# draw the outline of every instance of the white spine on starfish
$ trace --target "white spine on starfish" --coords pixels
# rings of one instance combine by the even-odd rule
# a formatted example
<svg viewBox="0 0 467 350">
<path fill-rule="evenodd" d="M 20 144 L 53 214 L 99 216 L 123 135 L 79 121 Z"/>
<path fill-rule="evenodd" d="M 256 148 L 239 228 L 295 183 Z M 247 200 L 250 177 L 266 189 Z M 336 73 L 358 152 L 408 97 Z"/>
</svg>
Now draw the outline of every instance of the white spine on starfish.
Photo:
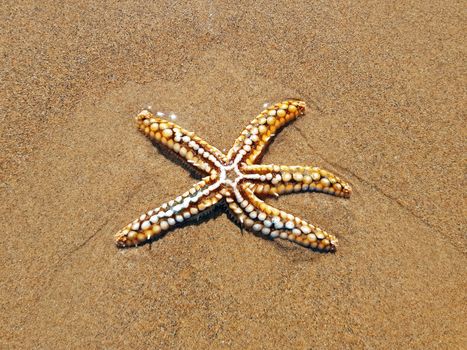
<svg viewBox="0 0 467 350">
<path fill-rule="evenodd" d="M 191 203 L 195 203 L 199 201 L 203 197 L 216 190 L 223 184 L 225 183 L 226 175 L 226 167 L 222 163 L 218 161 L 216 157 L 210 155 L 209 159 L 213 162 L 215 166 L 219 168 L 221 173 L 218 181 L 209 186 L 201 192 L 197 192 L 196 195 L 186 197 L 182 202 L 173 206 L 167 211 L 160 211 L 156 216 L 160 218 L 169 217 L 173 217 L 174 213 L 178 213 L 189 207 Z M 198 144 L 199 150 L 203 150 L 203 152 L 209 153 L 202 148 L 203 147 Z M 189 142 L 194 142 L 193 140 Z M 183 136 L 187 138 L 187 136 Z"/>
<path fill-rule="evenodd" d="M 156 216 L 160 218 L 166 217 L 170 217 L 179 212 L 189 207 L 191 203 L 195 203 L 199 201 L 199 199 L 218 189 L 225 181 L 220 180 L 217 181 L 201 192 L 198 192 L 196 195 L 187 197 L 180 203 L 174 206 L 170 209 L 166 211 L 160 211 Z M 224 171 L 224 178 L 225 176 L 225 171 L 223 167 L 221 167 L 221 175 Z"/>
</svg>

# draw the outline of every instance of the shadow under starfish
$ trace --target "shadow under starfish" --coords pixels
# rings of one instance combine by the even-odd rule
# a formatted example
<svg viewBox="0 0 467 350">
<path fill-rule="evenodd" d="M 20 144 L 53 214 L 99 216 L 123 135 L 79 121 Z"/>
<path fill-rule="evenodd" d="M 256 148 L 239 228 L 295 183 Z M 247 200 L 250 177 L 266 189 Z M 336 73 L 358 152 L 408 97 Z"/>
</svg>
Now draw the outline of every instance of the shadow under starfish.
<svg viewBox="0 0 467 350">
<path fill-rule="evenodd" d="M 136 246 L 160 238 L 167 232 L 183 224 L 192 223 L 212 209 L 219 203 L 225 201 L 232 218 L 242 227 L 267 239 L 282 238 L 319 251 L 334 251 L 337 239 L 320 228 L 264 202 L 260 197 L 306 191 L 316 191 L 349 198 L 351 191 L 350 185 L 328 171 L 317 167 L 305 166 L 266 165 L 257 164 L 275 135 L 279 131 L 290 122 L 303 115 L 305 110 L 305 103 L 298 100 L 288 100 L 269 107 L 259 114 L 242 132 L 226 155 L 194 134 L 171 122 L 154 115 L 145 109 L 136 118 L 139 129 L 156 143 L 158 148 L 173 151 L 177 158 L 206 176 L 180 196 L 142 215 L 117 233 L 116 242 L 119 247 Z"/>
</svg>

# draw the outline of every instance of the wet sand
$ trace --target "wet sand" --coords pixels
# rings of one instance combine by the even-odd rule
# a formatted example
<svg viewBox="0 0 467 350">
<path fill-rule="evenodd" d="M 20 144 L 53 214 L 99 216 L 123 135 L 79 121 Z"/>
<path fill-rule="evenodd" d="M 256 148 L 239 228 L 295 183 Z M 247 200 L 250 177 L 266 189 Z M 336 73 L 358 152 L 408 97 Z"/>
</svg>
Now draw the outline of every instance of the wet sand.
<svg viewBox="0 0 467 350">
<path fill-rule="evenodd" d="M 25 1 L 1 3 L 1 169 L 1 228 L 4 235 L 0 256 L 0 344 L 1 348 L 294 348 L 433 348 L 460 349 L 466 346 L 465 165 L 465 98 L 464 19 L 462 3 L 427 2 L 342 4 L 290 2 L 282 6 L 261 2 L 242 2 L 232 7 L 218 2 L 198 2 L 194 5 L 133 2 L 128 3 L 83 1 L 70 4 Z M 123 250 L 115 248 L 113 234 L 143 212 L 182 193 L 195 181 L 186 170 L 163 155 L 135 128 L 133 117 L 144 107 L 177 114 L 177 122 L 221 149 L 228 149 L 242 129 L 261 110 L 264 102 L 278 102 L 288 97 L 299 97 L 309 104 L 306 115 L 280 133 L 262 163 L 323 166 L 350 182 L 355 190 L 350 200 L 314 193 L 300 193 L 268 201 L 321 226 L 340 239 L 336 254 L 320 254 L 285 241 L 266 241 L 241 230 L 222 213 L 197 225 L 177 229 L 151 245 Z"/>
</svg>

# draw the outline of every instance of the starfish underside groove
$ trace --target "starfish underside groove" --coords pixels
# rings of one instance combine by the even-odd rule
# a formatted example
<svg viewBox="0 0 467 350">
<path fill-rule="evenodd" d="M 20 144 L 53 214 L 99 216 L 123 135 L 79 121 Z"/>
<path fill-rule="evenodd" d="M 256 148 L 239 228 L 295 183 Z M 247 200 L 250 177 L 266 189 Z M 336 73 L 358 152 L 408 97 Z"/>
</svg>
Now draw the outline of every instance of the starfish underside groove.
<svg viewBox="0 0 467 350">
<path fill-rule="evenodd" d="M 256 233 L 273 238 L 279 237 L 319 251 L 334 251 L 337 239 L 318 227 L 264 202 L 260 197 L 305 191 L 322 192 L 348 198 L 351 193 L 350 185 L 328 171 L 317 167 L 256 164 L 277 132 L 288 123 L 304 114 L 306 103 L 296 100 L 288 100 L 269 107 L 252 120 L 236 140 L 233 146 L 226 155 L 194 134 L 171 122 L 154 115 L 145 109 L 136 118 L 140 130 L 151 139 L 175 152 L 179 158 L 187 162 L 206 176 L 180 196 L 142 215 L 116 234 L 116 242 L 119 247 L 136 246 L 155 239 L 165 232 L 180 224 L 197 217 L 219 203 L 226 203 L 232 215 L 241 226 Z"/>
</svg>

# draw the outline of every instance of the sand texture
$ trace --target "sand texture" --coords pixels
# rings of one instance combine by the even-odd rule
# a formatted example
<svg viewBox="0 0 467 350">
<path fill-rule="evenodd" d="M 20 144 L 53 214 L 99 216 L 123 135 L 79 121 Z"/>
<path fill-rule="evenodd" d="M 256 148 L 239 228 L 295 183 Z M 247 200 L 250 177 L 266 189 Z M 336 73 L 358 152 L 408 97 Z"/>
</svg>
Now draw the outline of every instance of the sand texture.
<svg viewBox="0 0 467 350">
<path fill-rule="evenodd" d="M 328 349 L 361 348 L 461 349 L 466 347 L 466 304 L 465 99 L 465 3 L 440 1 L 368 2 L 289 1 L 280 5 L 262 1 L 219 2 L 66 1 L 3 1 L 0 5 L 1 51 L 0 128 L 0 205 L 2 241 L 0 252 L 0 348 L 5 349 L 155 349 L 223 348 L 242 349 Z M 222 213 L 200 223 L 178 229 L 151 245 L 123 250 L 115 248 L 113 234 L 140 214 L 184 192 L 195 181 L 188 171 L 159 152 L 135 127 L 134 116 L 144 107 L 177 114 L 177 122 L 221 149 L 228 149 L 246 124 L 262 110 L 263 102 L 277 102 L 293 96 L 307 101 L 307 114 L 278 135 L 262 162 L 295 165 L 320 165 L 350 182 L 355 190 L 350 200 L 314 193 L 301 193 L 268 200 L 275 205 L 300 216 L 338 236 L 339 244 L 336 254 L 321 254 L 284 241 L 267 241 L 241 230 Z"/>
</svg>

